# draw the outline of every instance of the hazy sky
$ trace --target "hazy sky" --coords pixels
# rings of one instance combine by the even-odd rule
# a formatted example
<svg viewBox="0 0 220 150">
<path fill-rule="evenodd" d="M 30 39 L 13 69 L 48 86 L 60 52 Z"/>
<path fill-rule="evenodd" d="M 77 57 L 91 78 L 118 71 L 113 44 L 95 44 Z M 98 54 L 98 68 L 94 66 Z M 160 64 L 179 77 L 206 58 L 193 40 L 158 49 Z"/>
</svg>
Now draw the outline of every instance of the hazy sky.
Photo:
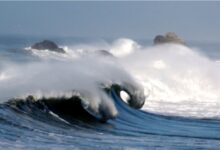
<svg viewBox="0 0 220 150">
<path fill-rule="evenodd" d="M 161 34 L 170 31 L 176 32 L 182 37 L 189 40 L 201 40 L 220 41 L 220 2 L 115 2 L 110 2 L 0 2 L 0 34 L 4 35 L 9 34 L 35 35 L 40 36 L 67 36 L 94 37 L 98 38 L 103 37 L 109 37 L 116 38 L 120 37 L 137 38 L 145 39 L 154 37 L 157 34 Z"/>
</svg>

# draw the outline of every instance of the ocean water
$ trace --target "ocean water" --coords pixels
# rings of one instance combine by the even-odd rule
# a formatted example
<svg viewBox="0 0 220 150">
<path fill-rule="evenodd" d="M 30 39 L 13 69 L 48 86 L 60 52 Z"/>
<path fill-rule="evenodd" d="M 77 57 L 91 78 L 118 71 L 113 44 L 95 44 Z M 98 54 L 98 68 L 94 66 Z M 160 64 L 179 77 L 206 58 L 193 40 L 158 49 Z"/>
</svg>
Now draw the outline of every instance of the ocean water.
<svg viewBox="0 0 220 150">
<path fill-rule="evenodd" d="M 0 41 L 0 149 L 43 149 L 62 150 L 66 149 L 87 150 L 95 149 L 112 150 L 178 149 L 220 149 L 220 143 L 220 70 L 220 50 L 220 43 L 188 42 L 186 46 L 173 44 L 166 44 L 154 46 L 151 41 L 140 41 L 126 38 L 116 39 L 57 38 L 52 40 L 64 49 L 65 53 L 58 53 L 47 50 L 41 51 L 29 48 L 34 43 L 42 40 L 44 38 L 12 36 L 1 36 Z"/>
</svg>

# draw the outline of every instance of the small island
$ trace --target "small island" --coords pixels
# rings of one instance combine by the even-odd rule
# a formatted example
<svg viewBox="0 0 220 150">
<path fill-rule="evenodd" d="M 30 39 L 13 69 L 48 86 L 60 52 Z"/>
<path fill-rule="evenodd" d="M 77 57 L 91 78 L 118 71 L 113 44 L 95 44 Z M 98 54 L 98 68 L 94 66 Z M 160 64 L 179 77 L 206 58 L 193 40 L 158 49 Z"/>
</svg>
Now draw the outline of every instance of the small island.
<svg viewBox="0 0 220 150">
<path fill-rule="evenodd" d="M 154 44 L 156 45 L 160 44 L 171 43 L 185 45 L 185 43 L 183 39 L 179 38 L 175 32 L 169 32 L 164 35 L 157 35 L 154 39 Z"/>
<path fill-rule="evenodd" d="M 57 44 L 52 41 L 48 40 L 44 40 L 44 41 L 39 42 L 32 45 L 31 47 L 32 49 L 41 50 L 47 50 L 61 53 L 65 53 L 64 49 L 59 47 L 58 46 Z"/>
</svg>

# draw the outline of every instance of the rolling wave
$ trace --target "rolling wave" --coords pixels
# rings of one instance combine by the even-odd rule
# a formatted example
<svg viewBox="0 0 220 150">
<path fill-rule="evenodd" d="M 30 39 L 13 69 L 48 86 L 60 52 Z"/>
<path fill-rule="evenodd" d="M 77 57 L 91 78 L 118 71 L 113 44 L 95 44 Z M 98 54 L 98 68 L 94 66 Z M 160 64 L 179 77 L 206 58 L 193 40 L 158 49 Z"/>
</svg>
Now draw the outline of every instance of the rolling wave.
<svg viewBox="0 0 220 150">
<path fill-rule="evenodd" d="M 219 76 L 219 63 L 210 59 L 195 48 L 191 48 L 181 45 L 167 44 L 145 47 L 130 39 L 120 39 L 111 43 L 67 46 L 63 46 L 65 53 L 58 53 L 47 50 L 39 51 L 28 48 L 23 49 L 21 55 L 25 54 L 28 61 L 24 62 L 19 60 L 13 61 L 6 59 L 0 60 L 0 149 L 48 149 L 52 148 L 63 149 L 153 149 L 197 149 L 201 148 L 210 149 L 219 149 L 220 131 L 219 91 L 220 87 Z M 9 57 L 15 58 L 12 51 Z"/>
<path fill-rule="evenodd" d="M 107 93 L 115 103 L 118 111 L 118 116 L 112 120 L 101 120 L 86 110 L 79 97 L 63 98 L 58 97 L 50 98 L 44 98 L 36 101 L 30 96 L 24 100 L 18 99 L 9 101 L 0 105 L 1 121 L 2 131 L 10 130 L 9 135 L 5 133 L 0 136 L 1 139 L 7 140 L 7 136 L 11 138 L 10 134 L 14 134 L 17 136 L 13 136 L 14 140 L 9 140 L 8 144 L 13 143 L 12 149 L 24 146 L 30 148 L 38 148 L 47 149 L 52 146 L 56 146 L 65 145 L 64 148 L 85 149 L 92 149 L 96 148 L 107 149 L 127 149 L 134 148 L 138 149 L 149 148 L 155 148 L 155 144 L 164 148 L 188 148 L 180 143 L 190 144 L 188 146 L 196 148 L 202 147 L 211 148 L 205 145 L 205 143 L 212 143 L 212 146 L 218 147 L 220 138 L 219 134 L 220 128 L 219 126 L 220 120 L 206 120 L 167 116 L 157 115 L 145 112 L 131 107 L 123 101 L 114 88 L 113 88 Z M 46 147 L 36 144 L 40 141 L 44 141 Z M 167 144 L 158 143 L 161 139 L 165 140 Z M 34 136 L 30 136 L 31 132 Z M 117 140 L 117 143 L 113 144 L 116 140 Z"/>
<path fill-rule="evenodd" d="M 81 59 L 87 57 L 104 58 L 100 60 L 106 63 L 106 60 L 113 62 L 112 66 L 119 66 L 134 78 L 134 80 L 142 85 L 148 98 L 143 110 L 153 113 L 187 117 L 202 118 L 219 118 L 220 114 L 219 108 L 220 104 L 219 100 L 220 96 L 219 65 L 217 61 L 211 59 L 207 56 L 198 48 L 175 44 L 165 44 L 153 46 L 143 46 L 136 42 L 130 39 L 119 39 L 111 43 L 103 44 L 89 44 L 65 47 L 66 53 L 64 58 L 63 55 L 55 56 L 48 52 L 35 52 L 32 54 L 41 58 L 48 59 L 63 60 L 61 59 L 70 60 L 76 60 L 77 58 Z M 93 55 L 93 53 L 104 47 L 107 52 L 112 54 L 114 57 L 102 57 L 102 55 Z M 120 71 L 114 71 L 110 70 L 108 74 L 113 74 Z M 41 53 L 45 53 L 43 57 Z M 118 74 L 114 76 L 122 76 Z M 131 79 L 125 79 L 128 81 Z"/>
</svg>

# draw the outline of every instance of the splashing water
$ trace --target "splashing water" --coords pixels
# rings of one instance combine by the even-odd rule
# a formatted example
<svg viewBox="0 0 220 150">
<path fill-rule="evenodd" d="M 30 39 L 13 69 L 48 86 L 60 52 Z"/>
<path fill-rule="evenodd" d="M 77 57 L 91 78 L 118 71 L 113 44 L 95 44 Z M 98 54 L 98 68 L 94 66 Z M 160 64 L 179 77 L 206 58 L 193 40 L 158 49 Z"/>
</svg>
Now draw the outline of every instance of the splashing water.
<svg viewBox="0 0 220 150">
<path fill-rule="evenodd" d="M 219 62 L 209 58 L 198 49 L 174 44 L 166 44 L 146 47 L 130 39 L 123 38 L 110 43 L 106 42 L 70 45 L 63 45 L 65 54 L 48 51 L 40 51 L 27 48 L 22 51 L 20 58 L 27 57 L 24 62 L 14 59 L 18 54 L 5 55 L 13 58 L 0 59 L 0 134 L 0 147 L 4 149 L 49 149 L 53 148 L 66 149 L 154 149 L 159 147 L 163 149 L 219 149 L 219 119 L 220 113 L 218 109 L 220 105 L 219 99 L 220 95 L 219 68 Z M 143 106 L 146 96 L 146 101 L 142 110 L 137 110 Z"/>
<path fill-rule="evenodd" d="M 149 47 L 145 47 L 130 39 L 119 39 L 110 44 L 104 44 L 106 49 L 115 56 L 117 57 L 116 62 L 124 67 L 124 69 L 135 77 L 145 88 L 145 93 L 149 96 L 145 105 L 144 110 L 164 114 L 171 115 L 190 116 L 202 118 L 207 117 L 220 117 L 220 112 L 218 109 L 220 105 L 219 96 L 220 83 L 219 80 L 219 63 L 209 58 L 203 54 L 201 52 L 198 48 L 192 48 L 181 45 L 171 44 L 166 44 Z M 81 46 L 85 48 L 80 50 L 83 55 L 85 50 L 87 55 L 91 46 L 92 52 L 101 48 L 97 43 L 94 45 Z M 71 53 L 76 53 L 78 49 L 70 49 Z"/>
<path fill-rule="evenodd" d="M 210 59 L 203 55 L 196 49 L 191 48 L 180 45 L 165 44 L 165 45 L 150 47 L 145 48 L 122 59 L 122 63 L 128 71 L 135 75 L 138 80 L 144 85 L 146 91 L 149 95 L 144 110 L 155 112 L 162 114 L 199 117 L 219 117 L 220 113 L 218 108 L 220 107 L 219 95 L 220 91 L 220 83 L 218 78 L 220 74 L 219 69 L 219 63 Z"/>
</svg>

